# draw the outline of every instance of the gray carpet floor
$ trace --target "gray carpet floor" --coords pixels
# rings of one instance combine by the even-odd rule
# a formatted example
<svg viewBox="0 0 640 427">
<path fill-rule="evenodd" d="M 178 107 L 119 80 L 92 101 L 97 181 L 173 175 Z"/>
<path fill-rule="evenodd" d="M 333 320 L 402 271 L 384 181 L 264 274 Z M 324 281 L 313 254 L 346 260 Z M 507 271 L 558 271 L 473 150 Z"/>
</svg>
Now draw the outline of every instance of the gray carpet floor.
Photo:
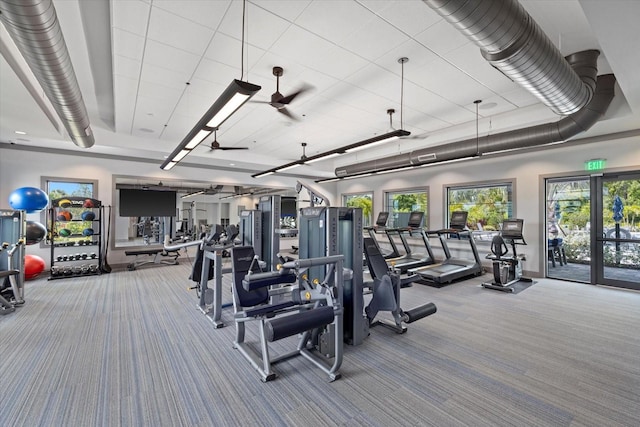
<svg viewBox="0 0 640 427">
<path fill-rule="evenodd" d="M 362 346 L 346 348 L 341 379 L 330 384 L 324 374 L 299 357 L 275 365 L 280 377 L 266 384 L 232 346 L 234 331 L 231 308 L 222 313 L 226 326 L 215 330 L 212 324 L 196 307 L 195 292 L 187 290 L 188 264 L 112 272 L 105 275 L 49 281 L 43 278 L 26 283 L 26 305 L 12 314 L 0 317 L 0 426 L 428 426 L 639 426 L 640 418 L 640 293 L 616 289 L 544 279 L 515 295 L 480 288 L 485 276 L 439 288 L 417 285 L 402 290 L 404 310 L 433 300 L 439 308 L 436 314 L 411 324 L 406 335 L 375 327 Z M 295 344 L 289 339 L 274 344 L 274 352 Z"/>
</svg>

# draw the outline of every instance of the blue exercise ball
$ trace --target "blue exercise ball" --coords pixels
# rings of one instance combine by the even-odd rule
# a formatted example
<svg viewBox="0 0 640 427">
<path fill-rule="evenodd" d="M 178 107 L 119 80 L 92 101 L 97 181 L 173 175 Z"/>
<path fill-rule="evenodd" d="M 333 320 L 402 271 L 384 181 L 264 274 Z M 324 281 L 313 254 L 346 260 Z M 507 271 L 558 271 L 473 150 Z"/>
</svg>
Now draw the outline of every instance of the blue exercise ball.
<svg viewBox="0 0 640 427">
<path fill-rule="evenodd" d="M 94 230 L 90 228 L 87 228 L 82 231 L 83 236 L 92 236 L 94 234 Z"/>
<path fill-rule="evenodd" d="M 44 239 L 46 235 L 47 231 L 46 227 L 42 224 L 38 222 L 34 221 L 26 221 L 26 228 L 25 232 L 26 238 L 26 245 L 32 245 L 38 243 Z"/>
<path fill-rule="evenodd" d="M 24 210 L 28 213 L 32 213 L 39 212 L 48 206 L 49 199 L 46 193 L 40 189 L 32 187 L 21 187 L 12 192 L 9 197 L 9 203 L 12 209 L 19 210 Z"/>
</svg>

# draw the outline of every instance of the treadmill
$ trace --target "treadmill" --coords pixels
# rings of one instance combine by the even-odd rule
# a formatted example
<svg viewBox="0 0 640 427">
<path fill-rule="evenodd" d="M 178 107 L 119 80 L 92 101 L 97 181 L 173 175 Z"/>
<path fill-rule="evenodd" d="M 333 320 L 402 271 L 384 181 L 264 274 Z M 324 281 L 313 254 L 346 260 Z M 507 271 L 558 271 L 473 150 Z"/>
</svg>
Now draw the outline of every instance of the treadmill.
<svg viewBox="0 0 640 427">
<path fill-rule="evenodd" d="M 389 212 L 381 211 L 378 215 L 375 226 L 364 227 L 364 229 L 368 231 L 371 238 L 376 245 L 379 251 L 385 259 L 393 258 L 397 258 L 401 256 L 401 255 L 394 240 L 386 233 L 386 226 L 389 215 Z M 381 234 L 384 233 L 387 237 L 391 246 L 391 251 L 383 249 L 380 245 L 376 237 L 376 234 Z"/>
<path fill-rule="evenodd" d="M 482 274 L 482 267 L 481 262 L 475 242 L 469 230 L 466 230 L 466 224 L 468 212 L 464 211 L 457 211 L 452 213 L 450 223 L 450 228 L 429 232 L 429 234 L 437 234 L 441 243 L 445 256 L 445 260 L 440 263 L 429 265 L 423 267 L 410 269 L 407 273 L 418 275 L 420 279 L 428 284 L 446 284 L 458 279 L 473 276 L 478 276 Z M 447 238 L 456 237 L 460 240 L 462 236 L 468 241 L 472 251 L 473 256 L 473 260 L 465 259 L 453 258 L 447 244 Z"/>
<path fill-rule="evenodd" d="M 407 227 L 395 228 L 388 228 L 385 230 L 390 240 L 393 240 L 389 233 L 397 233 L 401 240 L 406 250 L 406 255 L 396 258 L 388 258 L 387 262 L 391 264 L 393 268 L 402 274 L 406 273 L 411 269 L 429 265 L 435 263 L 434 258 L 429 241 L 428 237 L 421 225 L 425 212 L 415 211 L 410 213 Z M 406 238 L 406 232 L 411 236 L 416 233 L 419 234 L 423 241 L 427 254 L 413 253 L 409 244 Z"/>
</svg>

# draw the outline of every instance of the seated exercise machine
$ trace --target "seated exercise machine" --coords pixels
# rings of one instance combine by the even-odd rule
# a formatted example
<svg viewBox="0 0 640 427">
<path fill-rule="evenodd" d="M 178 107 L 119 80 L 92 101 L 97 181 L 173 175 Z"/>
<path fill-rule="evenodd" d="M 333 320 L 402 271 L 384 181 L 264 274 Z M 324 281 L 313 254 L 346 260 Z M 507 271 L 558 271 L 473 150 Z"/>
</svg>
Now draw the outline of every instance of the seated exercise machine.
<svg viewBox="0 0 640 427">
<path fill-rule="evenodd" d="M 328 375 L 330 382 L 342 377 L 338 370 L 342 364 L 343 350 L 343 308 L 342 304 L 343 280 L 343 255 L 295 260 L 281 264 L 279 271 L 259 272 L 253 246 L 238 246 L 231 249 L 232 256 L 234 317 L 236 325 L 236 334 L 234 346 L 250 363 L 258 371 L 263 382 L 275 379 L 276 375 L 271 365 L 294 356 L 302 356 Z M 269 343 L 295 335 L 299 335 L 294 350 L 275 356 L 270 355 Z M 255 351 L 245 339 L 246 325 L 252 322 L 258 322 L 260 352 Z M 327 272 L 322 281 L 309 281 L 305 273 L 313 266 L 327 267 Z M 273 304 L 269 304 L 273 291 L 289 297 Z"/>
<path fill-rule="evenodd" d="M 468 212 L 462 211 L 456 211 L 451 214 L 450 224 L 450 228 L 427 232 L 428 234 L 437 235 L 444 251 L 445 258 L 442 262 L 422 267 L 408 270 L 409 274 L 415 274 L 428 284 L 443 284 L 450 283 L 454 280 L 470 276 L 478 276 L 482 274 L 482 267 L 481 262 L 474 239 L 469 230 L 466 229 L 466 224 Z M 473 255 L 473 259 L 462 259 L 452 257 L 446 239 L 452 236 L 461 240 L 462 236 L 468 241 Z"/>
<path fill-rule="evenodd" d="M 381 211 L 378 215 L 375 226 L 365 227 L 364 226 L 364 230 L 368 231 L 369 235 L 373 240 L 373 242 L 377 244 L 379 252 L 382 254 L 385 259 L 392 258 L 397 258 L 401 257 L 401 255 L 394 240 L 391 237 L 386 231 L 387 227 L 386 226 L 389 216 L 389 212 Z M 390 251 L 383 250 L 378 241 L 375 234 L 385 234 L 388 240 L 391 247 Z"/>
<path fill-rule="evenodd" d="M 364 251 L 370 274 L 374 280 L 372 284 L 364 284 L 371 287 L 373 296 L 369 304 L 364 308 L 370 327 L 381 325 L 389 328 L 398 333 L 403 333 L 408 330 L 403 323 L 411 323 L 435 313 L 437 309 L 434 303 L 429 303 L 419 306 L 407 311 L 403 311 L 400 306 L 400 290 L 403 280 L 398 273 L 389 269 L 375 242 L 370 238 L 364 238 Z M 384 320 L 375 320 L 379 311 L 390 311 L 393 317 L 394 323 Z M 419 276 L 410 276 L 408 280 L 417 280 Z"/>
<path fill-rule="evenodd" d="M 204 313 L 213 323 L 215 328 L 222 328 L 224 324 L 221 319 L 222 309 L 230 307 L 232 303 L 222 303 L 222 278 L 223 274 L 231 272 L 231 269 L 222 267 L 223 261 L 223 253 L 234 246 L 234 241 L 238 234 L 238 228 L 234 225 L 229 225 L 224 233 L 222 225 L 216 225 L 208 235 L 203 235 L 202 239 L 173 245 L 165 245 L 166 250 L 175 250 L 198 245 L 198 250 L 192 268 L 190 279 L 197 284 L 189 289 L 195 289 L 198 300 L 198 309 Z M 209 288 L 208 281 L 214 280 L 213 288 Z M 220 237 L 226 233 L 225 238 Z"/>
<path fill-rule="evenodd" d="M 406 252 L 406 255 L 396 258 L 387 258 L 387 261 L 392 264 L 402 275 L 411 269 L 429 265 L 434 263 L 434 256 L 426 234 L 421 226 L 424 214 L 425 212 L 415 211 L 410 213 L 407 227 L 393 228 L 388 228 L 385 230 L 388 235 L 390 240 L 392 240 L 390 233 L 396 233 L 401 240 Z M 423 254 L 417 253 L 413 253 L 411 248 L 407 240 L 406 235 L 412 236 L 417 233 L 421 237 L 427 253 Z"/>
<path fill-rule="evenodd" d="M 127 265 L 127 269 L 131 271 L 135 270 L 139 267 L 150 264 L 159 265 L 163 264 L 168 265 L 175 265 L 179 264 L 178 259 L 180 254 L 178 250 L 170 251 L 164 248 L 153 248 L 149 249 L 125 251 L 125 256 L 135 256 L 135 260 Z"/>
<path fill-rule="evenodd" d="M 493 274 L 493 281 L 489 283 L 481 283 L 484 288 L 492 289 L 507 292 L 514 292 L 513 285 L 520 281 L 531 282 L 533 279 L 522 277 L 522 262 L 526 260 L 524 254 L 518 255 L 516 249 L 516 245 L 526 245 L 523 235 L 523 219 L 508 219 L 503 221 L 501 233 L 492 239 L 491 248 L 491 253 L 485 257 L 492 260 Z M 508 256 L 509 251 L 506 243 L 511 243 L 511 254 Z"/>
</svg>

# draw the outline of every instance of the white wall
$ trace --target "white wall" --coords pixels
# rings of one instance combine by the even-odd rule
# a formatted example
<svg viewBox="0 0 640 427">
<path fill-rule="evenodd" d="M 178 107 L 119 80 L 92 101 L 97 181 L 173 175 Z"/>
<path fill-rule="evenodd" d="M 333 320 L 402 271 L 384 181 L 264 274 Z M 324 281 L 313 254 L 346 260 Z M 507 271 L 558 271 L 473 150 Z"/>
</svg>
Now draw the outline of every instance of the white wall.
<svg viewBox="0 0 640 427">
<path fill-rule="evenodd" d="M 161 180 L 196 180 L 218 184 L 247 186 L 266 185 L 281 188 L 295 188 L 296 180 L 292 178 L 280 177 L 270 177 L 268 183 L 251 178 L 249 174 L 226 171 L 222 172 L 209 169 L 200 169 L 189 167 L 176 167 L 170 171 L 164 171 L 159 168 L 160 164 L 109 158 L 96 158 L 72 155 L 72 151 L 60 154 L 56 153 L 15 149 L 0 143 L 0 209 L 10 209 L 8 199 L 11 192 L 18 188 L 28 186 L 41 188 L 41 176 L 77 179 L 90 179 L 98 181 L 98 192 L 96 197 L 106 205 L 114 205 L 114 192 L 113 175 L 123 175 L 136 176 Z M 124 248 L 114 250 L 110 244 L 109 263 L 115 265 L 131 261 L 124 254 Z M 27 248 L 27 253 L 41 256 L 49 264 L 50 253 L 48 248 L 32 245 Z M 238 222 L 237 209 L 230 203 L 227 208 L 233 222 Z M 28 220 L 41 221 L 41 214 L 36 213 L 27 215 Z M 91 150 L 85 150 L 80 153 L 88 154 Z M 220 215 L 214 208 L 215 215 Z M 253 205 L 241 202 L 240 204 Z"/>
<path fill-rule="evenodd" d="M 521 249 L 527 258 L 525 268 L 529 274 L 543 274 L 546 260 L 544 223 L 544 177 L 551 175 L 567 176 L 588 175 L 584 170 L 584 162 L 591 159 L 602 158 L 607 159 L 605 172 L 619 169 L 640 170 L 640 137 L 571 146 L 556 146 L 543 150 L 500 157 L 476 159 L 468 161 L 428 167 L 413 170 L 338 182 L 337 195 L 369 191 L 374 191 L 373 210 L 375 215 L 384 208 L 384 191 L 428 186 L 429 190 L 429 226 L 433 229 L 443 228 L 446 216 L 445 199 L 445 188 L 450 185 L 515 178 L 515 216 L 525 220 L 524 236 L 529 245 Z M 480 247 L 481 257 L 489 251 Z"/>
</svg>

